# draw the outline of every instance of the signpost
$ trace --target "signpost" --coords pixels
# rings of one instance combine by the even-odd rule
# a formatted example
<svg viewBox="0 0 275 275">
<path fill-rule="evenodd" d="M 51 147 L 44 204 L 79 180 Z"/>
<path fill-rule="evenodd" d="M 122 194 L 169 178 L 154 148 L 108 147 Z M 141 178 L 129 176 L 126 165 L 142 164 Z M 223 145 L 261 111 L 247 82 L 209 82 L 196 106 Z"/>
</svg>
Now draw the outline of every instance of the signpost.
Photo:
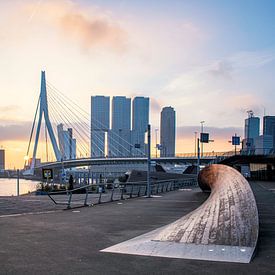
<svg viewBox="0 0 275 275">
<path fill-rule="evenodd" d="M 200 138 L 197 139 L 197 168 L 197 174 L 199 173 L 200 169 L 200 158 L 204 157 L 203 156 L 203 143 L 215 142 L 213 141 L 215 140 L 210 140 L 209 137 L 209 133 L 204 133 L 203 130 L 203 126 L 202 128 L 202 132 L 200 134 Z M 202 125 L 203 125 L 204 121 L 201 121 Z M 195 132 L 195 136 L 197 133 L 198 132 Z M 200 145 L 201 143 L 201 147 Z"/>
<path fill-rule="evenodd" d="M 150 198 L 151 196 L 151 189 L 150 191 L 151 187 L 150 178 L 151 162 L 151 126 L 152 125 L 148 124 L 147 137 L 148 153 L 148 157 L 147 161 L 148 166 L 147 173 L 147 197 Z"/>
<path fill-rule="evenodd" d="M 42 171 L 42 175 L 43 179 L 48 179 L 46 180 L 50 179 L 53 179 L 53 169 L 43 168 Z"/>
<path fill-rule="evenodd" d="M 198 137 L 197 142 L 197 155 L 198 153 L 197 158 L 197 176 L 199 174 L 200 170 L 200 140 Z"/>
<path fill-rule="evenodd" d="M 236 154 L 236 148 L 239 144 L 240 146 L 240 136 L 237 136 L 236 132 L 234 136 L 232 136 L 232 142 L 231 140 L 232 145 L 236 146 L 235 147 L 235 156 Z"/>
<path fill-rule="evenodd" d="M 209 143 L 209 133 L 200 133 L 200 142 L 205 143 Z"/>
</svg>

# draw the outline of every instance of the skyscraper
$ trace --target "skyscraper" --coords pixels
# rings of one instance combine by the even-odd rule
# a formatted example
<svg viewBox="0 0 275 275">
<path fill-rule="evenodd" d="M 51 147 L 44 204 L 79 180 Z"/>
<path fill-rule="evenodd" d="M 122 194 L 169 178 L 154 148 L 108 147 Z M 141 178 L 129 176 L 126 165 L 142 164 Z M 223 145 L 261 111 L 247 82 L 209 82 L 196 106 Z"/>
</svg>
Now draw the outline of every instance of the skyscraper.
<svg viewBox="0 0 275 275">
<path fill-rule="evenodd" d="M 175 135 L 176 127 L 175 116 L 175 112 L 173 108 L 171 107 L 164 107 L 161 112 L 161 120 L 160 139 L 161 149 L 160 156 L 163 157 L 174 157 L 175 155 Z"/>
<path fill-rule="evenodd" d="M 135 97 L 133 101 L 132 120 L 132 139 L 131 137 L 132 142 L 131 143 L 135 146 L 132 150 L 132 155 L 135 156 L 140 156 L 144 155 L 146 150 L 145 145 L 144 138 L 145 140 L 145 133 L 147 130 L 148 125 L 149 121 L 149 98 L 145 97 Z"/>
<path fill-rule="evenodd" d="M 266 155 L 264 154 L 269 154 L 273 146 L 273 137 L 270 135 L 261 135 L 255 138 L 254 139 L 255 154 Z"/>
<path fill-rule="evenodd" d="M 249 111 L 248 114 L 249 115 L 247 119 L 245 119 L 245 136 L 243 146 L 244 149 L 253 149 L 254 145 L 254 139 L 259 136 L 260 132 L 260 118 L 258 117 L 254 117 L 254 115 L 252 111 Z"/>
<path fill-rule="evenodd" d="M 5 168 L 5 150 L 4 149 L 0 149 L 0 170 L 4 170 Z"/>
<path fill-rule="evenodd" d="M 133 101 L 133 109 L 132 126 L 133 130 L 138 130 L 142 132 L 146 132 L 147 130 L 148 125 L 149 121 L 149 98 L 147 97 L 135 97 Z"/>
<path fill-rule="evenodd" d="M 263 135 L 271 135 L 273 138 L 273 143 L 272 141 L 273 145 L 273 149 L 275 149 L 275 116 L 264 116 L 263 119 Z"/>
<path fill-rule="evenodd" d="M 69 128 L 66 130 L 63 129 L 63 125 L 62 123 L 58 125 L 57 126 L 58 139 L 59 145 L 59 149 L 63 160 L 74 159 L 76 158 L 76 140 L 77 139 L 73 138 L 73 129 L 71 128 Z"/>
<path fill-rule="evenodd" d="M 106 155 L 105 150 L 105 146 L 107 145 L 105 135 L 106 137 L 106 133 L 109 131 L 110 123 L 110 97 L 100 96 L 92 96 L 91 99 L 91 157 L 103 157 Z"/>
<path fill-rule="evenodd" d="M 131 122 L 131 99 L 124 96 L 114 96 L 112 100 L 112 128 L 109 133 L 108 138 L 108 156 L 130 156 L 131 152 L 130 142 L 131 142 L 130 138 Z"/>
</svg>

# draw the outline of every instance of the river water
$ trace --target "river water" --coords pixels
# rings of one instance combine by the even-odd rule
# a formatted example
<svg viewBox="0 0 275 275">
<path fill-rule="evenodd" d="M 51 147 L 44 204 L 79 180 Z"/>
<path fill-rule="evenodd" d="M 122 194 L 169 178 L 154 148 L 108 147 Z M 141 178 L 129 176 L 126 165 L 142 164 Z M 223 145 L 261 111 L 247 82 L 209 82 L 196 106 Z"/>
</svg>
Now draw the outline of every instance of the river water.
<svg viewBox="0 0 275 275">
<path fill-rule="evenodd" d="M 17 195 L 17 179 L 6 179 L 0 178 L 0 196 L 13 196 Z M 19 181 L 19 191 L 20 195 L 29 193 L 36 190 L 36 187 L 39 182 L 38 181 L 34 181 L 21 179 Z"/>
</svg>

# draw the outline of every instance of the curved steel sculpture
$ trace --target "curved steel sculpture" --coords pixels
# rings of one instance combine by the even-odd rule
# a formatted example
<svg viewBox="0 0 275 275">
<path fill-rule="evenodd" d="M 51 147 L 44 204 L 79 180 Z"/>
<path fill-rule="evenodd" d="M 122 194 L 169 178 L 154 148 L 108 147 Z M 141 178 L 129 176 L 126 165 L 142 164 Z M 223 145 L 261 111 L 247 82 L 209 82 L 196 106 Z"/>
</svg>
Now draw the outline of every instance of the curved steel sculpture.
<svg viewBox="0 0 275 275">
<path fill-rule="evenodd" d="M 257 242 L 259 226 L 257 205 L 253 193 L 248 182 L 237 170 L 225 165 L 214 164 L 206 167 L 200 173 L 198 177 L 198 183 L 202 190 L 211 190 L 211 193 L 207 200 L 199 207 L 190 213 L 176 221 L 166 226 L 128 241 L 124 245 L 124 252 L 112 251 L 113 252 L 169 257 L 223 261 L 248 263 L 252 258 Z M 133 247 L 129 249 L 130 245 L 131 241 Z"/>
<path fill-rule="evenodd" d="M 192 212 L 168 226 L 163 231 L 159 233 L 155 240 L 164 241 L 171 241 L 187 243 L 202 244 L 210 244 L 236 246 L 255 247 L 257 242 L 258 234 L 258 211 L 253 193 L 246 179 L 236 170 L 228 166 L 215 164 L 207 167 L 202 170 L 199 175 L 198 180 L 199 185 L 203 191 L 211 189 L 211 193 L 208 199 L 198 208 Z"/>
</svg>

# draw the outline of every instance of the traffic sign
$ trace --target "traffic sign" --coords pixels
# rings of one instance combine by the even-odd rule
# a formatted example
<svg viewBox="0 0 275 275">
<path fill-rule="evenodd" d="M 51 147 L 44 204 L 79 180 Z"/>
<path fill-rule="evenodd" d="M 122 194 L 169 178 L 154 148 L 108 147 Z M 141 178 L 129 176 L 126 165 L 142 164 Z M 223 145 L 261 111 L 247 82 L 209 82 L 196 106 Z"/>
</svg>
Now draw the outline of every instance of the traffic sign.
<svg viewBox="0 0 275 275">
<path fill-rule="evenodd" d="M 209 141 L 209 133 L 200 133 L 200 141 L 203 143 L 208 143 Z"/>
<path fill-rule="evenodd" d="M 240 136 L 232 136 L 232 145 L 240 145 Z"/>
<path fill-rule="evenodd" d="M 43 167 L 42 172 L 43 179 L 53 179 L 53 169 L 46 168 L 45 170 Z"/>
</svg>

